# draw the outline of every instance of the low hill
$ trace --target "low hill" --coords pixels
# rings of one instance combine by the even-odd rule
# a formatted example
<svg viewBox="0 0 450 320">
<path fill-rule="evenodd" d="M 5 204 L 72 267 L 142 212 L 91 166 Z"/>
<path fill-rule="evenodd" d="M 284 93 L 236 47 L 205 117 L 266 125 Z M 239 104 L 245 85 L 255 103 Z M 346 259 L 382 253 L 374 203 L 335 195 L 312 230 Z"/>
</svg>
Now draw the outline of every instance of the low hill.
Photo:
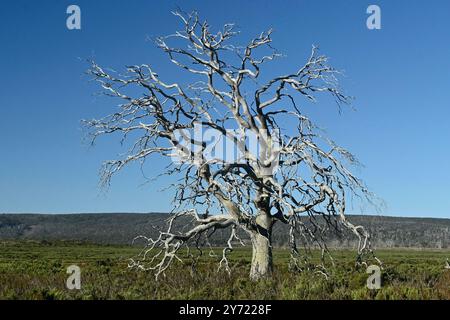
<svg viewBox="0 0 450 320">
<path fill-rule="evenodd" d="M 81 214 L 0 214 L 0 240 L 45 240 L 49 241 L 62 240 L 84 241 L 103 244 L 130 244 L 133 238 L 137 235 L 156 236 L 157 230 L 151 226 L 163 227 L 168 216 L 164 213 L 150 213 L 146 214 L 128 213 L 116 213 L 94 214 L 85 213 Z M 379 248 L 408 247 L 415 248 L 450 248 L 450 219 L 393 217 L 362 215 L 352 215 L 348 217 L 352 223 L 364 225 L 372 235 L 374 247 Z M 354 247 L 356 242 L 354 237 L 350 235 L 345 235 L 341 237 L 331 236 L 327 240 L 331 247 Z M 276 232 L 286 227 L 280 224 L 275 224 L 274 241 L 276 246 L 286 246 L 288 237 L 287 232 Z M 226 232 L 218 232 L 212 244 L 221 242 L 229 233 Z"/>
</svg>

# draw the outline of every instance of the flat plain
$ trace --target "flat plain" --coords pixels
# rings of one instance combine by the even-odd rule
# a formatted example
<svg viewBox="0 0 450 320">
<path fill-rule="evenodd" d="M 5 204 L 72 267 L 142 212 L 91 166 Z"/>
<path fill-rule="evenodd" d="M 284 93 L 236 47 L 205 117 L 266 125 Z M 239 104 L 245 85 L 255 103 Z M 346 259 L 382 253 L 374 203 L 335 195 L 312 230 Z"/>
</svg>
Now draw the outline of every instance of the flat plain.
<svg viewBox="0 0 450 320">
<path fill-rule="evenodd" d="M 166 275 L 156 280 L 151 272 L 132 270 L 127 267 L 129 259 L 134 257 L 142 248 L 129 246 L 109 245 L 100 245 L 77 242 L 19 241 L 2 241 L 0 245 L 0 299 L 181 299 L 291 299 L 295 300 L 312 299 L 450 299 L 450 270 L 445 268 L 446 259 L 450 257 L 450 250 L 381 249 L 375 252 L 383 262 L 381 289 L 368 289 L 366 285 L 369 276 L 364 268 L 355 268 L 355 252 L 350 250 L 331 250 L 336 265 L 328 267 L 329 279 L 314 271 L 293 272 L 288 269 L 290 252 L 284 249 L 275 249 L 274 254 L 275 269 L 273 278 L 255 283 L 248 280 L 251 252 L 248 248 L 238 248 L 230 254 L 231 274 L 217 268 L 221 253 L 218 249 L 213 251 L 218 255 L 214 258 L 205 250 L 194 269 L 187 257 L 183 263 L 177 263 L 167 270 Z M 81 290 L 70 290 L 66 288 L 67 267 L 74 264 L 81 268 Z M 318 263 L 318 252 L 313 252 L 311 263 Z"/>
</svg>

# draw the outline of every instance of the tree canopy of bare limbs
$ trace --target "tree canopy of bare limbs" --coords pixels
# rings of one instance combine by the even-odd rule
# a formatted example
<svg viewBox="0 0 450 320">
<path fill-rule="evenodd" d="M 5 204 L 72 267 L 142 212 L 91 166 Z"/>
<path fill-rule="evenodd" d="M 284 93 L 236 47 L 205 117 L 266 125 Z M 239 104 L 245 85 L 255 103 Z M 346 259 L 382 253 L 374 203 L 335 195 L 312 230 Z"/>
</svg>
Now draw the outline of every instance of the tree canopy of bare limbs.
<svg viewBox="0 0 450 320">
<path fill-rule="evenodd" d="M 183 28 L 170 36 L 156 38 L 156 44 L 180 70 L 180 79 L 190 79 L 186 85 L 182 81 L 170 82 L 151 65 L 146 64 L 127 66 L 123 73 L 104 68 L 92 61 L 89 73 L 102 87 L 105 93 L 122 101 L 115 111 L 103 118 L 85 121 L 93 140 L 102 135 L 120 134 L 122 141 L 131 140 L 130 148 L 123 158 L 105 162 L 102 172 L 102 181 L 108 185 L 113 175 L 132 162 L 144 162 L 149 156 L 158 155 L 167 158 L 168 165 L 164 173 L 180 178 L 172 185 L 175 189 L 174 208 L 166 230 L 160 230 L 157 238 L 144 238 L 146 242 L 145 250 L 129 265 L 146 270 L 153 270 L 158 278 L 177 259 L 181 249 L 209 238 L 218 229 L 229 229 L 229 238 L 219 265 L 230 272 L 227 256 L 236 242 L 243 242 L 238 234 L 245 234 L 253 249 L 250 276 L 253 280 L 270 276 L 273 270 L 272 253 L 272 233 L 275 222 L 288 225 L 293 266 L 299 269 L 306 268 L 303 249 L 312 245 L 321 248 L 324 256 L 329 254 L 322 236 L 327 229 L 338 232 L 349 230 L 358 237 L 357 261 L 362 263 L 371 252 L 369 235 L 362 226 L 353 225 L 346 218 L 346 198 L 349 194 L 363 198 L 370 198 L 370 194 L 364 185 L 347 167 L 359 164 L 353 155 L 324 136 L 302 111 L 302 101 L 315 101 L 319 95 L 327 95 L 335 100 L 339 106 L 349 104 L 352 100 L 339 89 L 337 77 L 340 73 L 329 65 L 327 57 L 319 54 L 317 48 L 313 47 L 310 56 L 290 73 L 270 78 L 263 74 L 265 64 L 280 56 L 272 46 L 271 30 L 264 32 L 241 47 L 233 43 L 238 34 L 233 24 L 226 24 L 219 32 L 213 32 L 207 22 L 200 21 L 196 13 L 187 14 L 175 12 Z M 214 133 L 216 147 L 224 141 L 232 142 L 238 154 L 233 161 L 217 156 L 211 156 L 211 145 L 195 134 L 196 129 Z M 183 217 L 192 217 L 188 230 L 176 230 L 175 225 Z M 253 152 L 248 143 L 249 134 L 259 143 L 257 151 Z"/>
</svg>

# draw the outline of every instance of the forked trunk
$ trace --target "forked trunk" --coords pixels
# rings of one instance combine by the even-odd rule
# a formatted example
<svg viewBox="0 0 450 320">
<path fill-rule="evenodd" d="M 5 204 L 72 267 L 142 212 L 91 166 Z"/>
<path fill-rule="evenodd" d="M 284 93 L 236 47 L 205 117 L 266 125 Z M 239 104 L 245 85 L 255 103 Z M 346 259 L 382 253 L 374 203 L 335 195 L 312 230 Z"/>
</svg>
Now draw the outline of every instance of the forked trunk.
<svg viewBox="0 0 450 320">
<path fill-rule="evenodd" d="M 272 246 L 271 236 L 272 230 L 272 222 L 270 218 L 265 216 L 260 216 L 257 220 L 259 228 L 259 232 L 251 233 L 252 251 L 252 261 L 251 265 L 250 276 L 251 280 L 259 280 L 263 278 L 267 278 L 271 276 L 273 271 Z"/>
</svg>

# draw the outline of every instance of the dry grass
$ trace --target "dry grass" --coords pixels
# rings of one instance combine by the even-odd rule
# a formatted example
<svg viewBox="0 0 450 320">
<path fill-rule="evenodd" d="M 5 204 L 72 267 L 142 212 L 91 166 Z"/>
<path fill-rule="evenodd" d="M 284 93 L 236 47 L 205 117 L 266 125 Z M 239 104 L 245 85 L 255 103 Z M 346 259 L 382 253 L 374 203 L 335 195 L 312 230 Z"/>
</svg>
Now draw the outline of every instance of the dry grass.
<svg viewBox="0 0 450 320">
<path fill-rule="evenodd" d="M 126 268 L 126 260 L 137 252 L 138 248 L 67 243 L 5 242 L 0 244 L 0 299 L 450 299 L 450 270 L 444 270 L 445 259 L 450 255 L 449 251 L 384 250 L 378 252 L 386 267 L 382 276 L 382 288 L 378 290 L 370 290 L 366 288 L 367 275 L 364 270 L 356 270 L 354 266 L 354 253 L 344 250 L 335 251 L 336 266 L 330 269 L 330 277 L 327 281 L 323 276 L 311 272 L 297 273 L 289 272 L 287 267 L 288 253 L 283 250 L 275 250 L 275 273 L 273 279 L 255 283 L 248 281 L 250 251 L 243 248 L 232 253 L 231 259 L 234 273 L 230 276 L 224 272 L 217 272 L 217 265 L 214 258 L 201 259 L 196 272 L 192 272 L 188 264 L 176 264 L 168 271 L 166 278 L 155 281 L 151 273 L 133 271 Z M 66 290 L 65 283 L 67 276 L 66 269 L 71 263 L 81 266 L 82 290 Z"/>
</svg>

